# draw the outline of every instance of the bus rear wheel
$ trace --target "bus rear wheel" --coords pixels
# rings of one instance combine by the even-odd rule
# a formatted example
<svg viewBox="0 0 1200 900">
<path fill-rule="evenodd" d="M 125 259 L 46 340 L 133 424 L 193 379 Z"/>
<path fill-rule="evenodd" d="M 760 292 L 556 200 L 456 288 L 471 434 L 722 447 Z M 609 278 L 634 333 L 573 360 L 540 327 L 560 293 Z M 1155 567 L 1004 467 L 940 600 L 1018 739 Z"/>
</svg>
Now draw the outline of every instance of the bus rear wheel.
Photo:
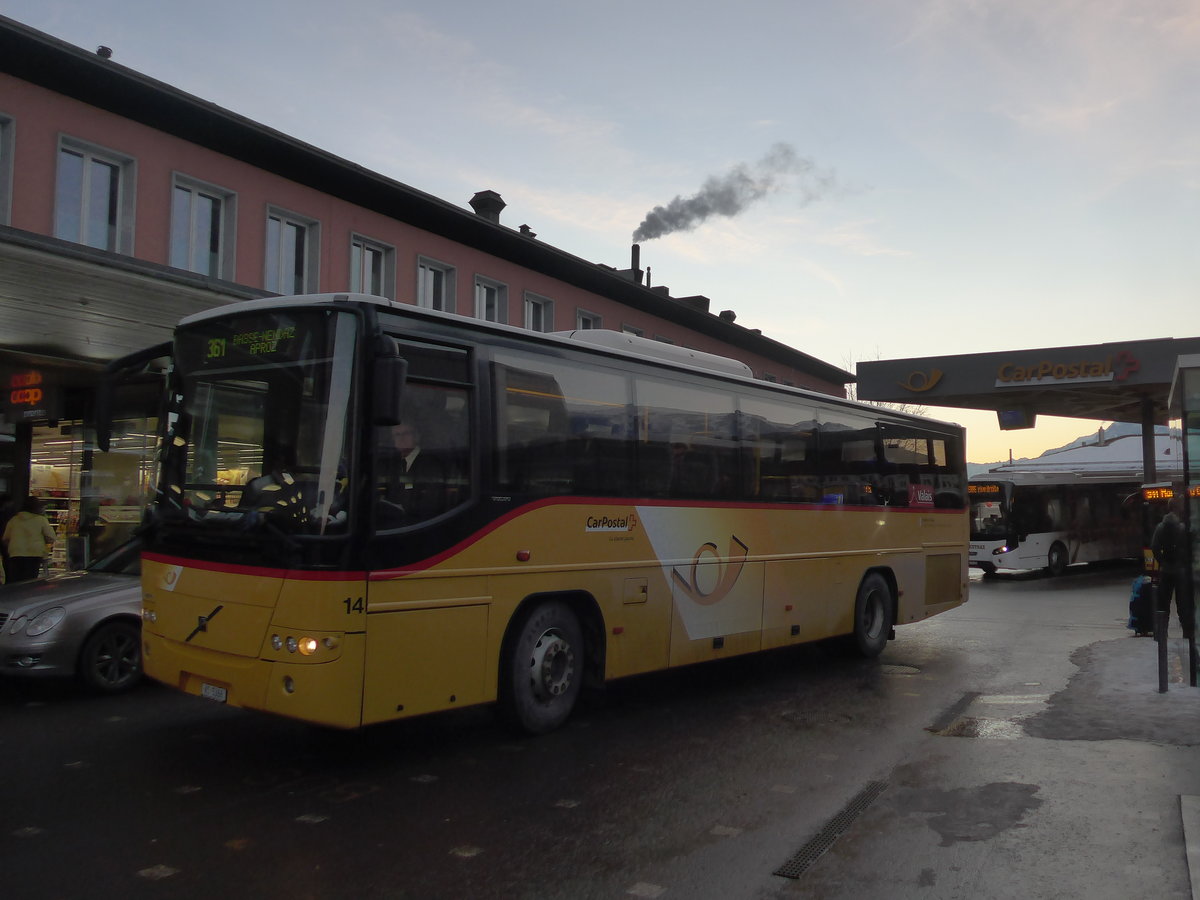
<svg viewBox="0 0 1200 900">
<path fill-rule="evenodd" d="M 892 634 L 895 622 L 895 607 L 891 589 L 886 579 L 878 573 L 872 572 L 863 579 L 856 598 L 854 620 L 854 631 L 850 639 L 853 650 L 863 657 L 872 658 L 878 656 L 883 650 Z"/>
<path fill-rule="evenodd" d="M 1048 554 L 1046 570 L 1050 576 L 1061 576 L 1065 571 L 1068 564 L 1068 557 L 1066 549 L 1061 543 L 1055 542 L 1051 547 Z"/>
<path fill-rule="evenodd" d="M 570 715 L 580 694 L 584 670 L 584 641 L 579 620 L 568 604 L 560 600 L 536 604 L 516 627 L 500 675 L 500 705 L 502 714 L 509 724 L 527 733 L 542 734 L 560 727 Z"/>
</svg>

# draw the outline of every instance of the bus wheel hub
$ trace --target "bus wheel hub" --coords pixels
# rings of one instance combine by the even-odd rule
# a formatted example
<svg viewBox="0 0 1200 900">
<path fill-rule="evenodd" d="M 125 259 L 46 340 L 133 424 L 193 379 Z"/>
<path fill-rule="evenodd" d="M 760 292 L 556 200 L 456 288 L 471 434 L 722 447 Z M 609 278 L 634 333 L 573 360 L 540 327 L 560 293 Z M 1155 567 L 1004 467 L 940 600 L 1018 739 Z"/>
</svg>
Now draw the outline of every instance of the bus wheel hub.
<svg viewBox="0 0 1200 900">
<path fill-rule="evenodd" d="M 548 631 L 542 635 L 534 646 L 531 661 L 531 679 L 535 695 L 541 700 L 549 700 L 562 694 L 569 688 L 574 670 L 574 653 L 569 644 L 554 631 Z"/>
</svg>

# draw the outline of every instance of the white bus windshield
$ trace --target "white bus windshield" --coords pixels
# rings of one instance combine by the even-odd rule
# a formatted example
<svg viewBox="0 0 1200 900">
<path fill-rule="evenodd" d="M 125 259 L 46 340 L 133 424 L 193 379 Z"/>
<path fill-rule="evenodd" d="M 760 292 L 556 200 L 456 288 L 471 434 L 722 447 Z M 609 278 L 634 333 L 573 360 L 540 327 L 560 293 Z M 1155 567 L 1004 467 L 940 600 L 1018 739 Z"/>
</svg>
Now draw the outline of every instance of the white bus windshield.
<svg viewBox="0 0 1200 900">
<path fill-rule="evenodd" d="M 1009 530 L 1008 504 L 1006 494 L 1001 484 L 980 482 L 970 484 L 968 488 L 971 512 L 971 539 L 976 540 L 999 539 L 1005 538 Z"/>
</svg>

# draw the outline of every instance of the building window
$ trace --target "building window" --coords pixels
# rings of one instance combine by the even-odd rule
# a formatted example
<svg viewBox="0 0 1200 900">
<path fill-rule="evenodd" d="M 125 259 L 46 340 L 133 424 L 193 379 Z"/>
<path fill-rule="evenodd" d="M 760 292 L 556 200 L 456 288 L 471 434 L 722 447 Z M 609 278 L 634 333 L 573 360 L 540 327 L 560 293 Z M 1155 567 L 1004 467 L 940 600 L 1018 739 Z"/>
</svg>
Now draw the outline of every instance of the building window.
<svg viewBox="0 0 1200 900">
<path fill-rule="evenodd" d="M 636 336 L 643 337 L 644 335 L 644 330 L 628 324 L 623 324 L 621 330 L 624 333 Z"/>
<path fill-rule="evenodd" d="M 576 328 L 580 330 L 594 329 L 598 329 L 602 327 L 602 320 L 599 314 L 592 313 L 582 309 L 578 309 L 576 317 Z"/>
<path fill-rule="evenodd" d="M 59 148 L 55 206 L 55 237 L 112 252 L 131 254 L 133 250 L 133 224 L 135 165 L 132 158 L 64 137 Z"/>
<path fill-rule="evenodd" d="M 664 335 L 656 334 L 654 338 L 655 341 L 671 345 L 675 345 L 676 341 Z"/>
<path fill-rule="evenodd" d="M 264 287 L 270 291 L 281 294 L 302 294 L 316 288 L 318 269 L 318 223 L 275 209 L 268 210 Z"/>
<path fill-rule="evenodd" d="M 392 247 L 358 235 L 351 235 L 351 250 L 350 291 L 395 299 L 395 251 Z"/>
<path fill-rule="evenodd" d="M 235 197 L 231 192 L 176 174 L 172 197 L 170 247 L 170 265 L 210 277 L 234 280 L 232 248 L 236 245 L 233 232 L 236 215 Z"/>
<path fill-rule="evenodd" d="M 418 257 L 417 306 L 447 312 L 455 312 L 455 268 L 426 257 Z"/>
<path fill-rule="evenodd" d="M 554 306 L 552 299 L 526 292 L 524 303 L 524 327 L 530 330 L 540 332 L 550 332 L 554 330 L 553 310 Z"/>
<path fill-rule="evenodd" d="M 507 322 L 507 285 L 483 276 L 476 276 L 475 283 L 475 314 L 477 318 L 493 322 Z"/>
<path fill-rule="evenodd" d="M 14 140 L 13 135 L 15 128 L 12 118 L 0 113 L 0 224 L 6 225 L 11 224 L 11 197 L 13 174 L 13 152 Z"/>
</svg>

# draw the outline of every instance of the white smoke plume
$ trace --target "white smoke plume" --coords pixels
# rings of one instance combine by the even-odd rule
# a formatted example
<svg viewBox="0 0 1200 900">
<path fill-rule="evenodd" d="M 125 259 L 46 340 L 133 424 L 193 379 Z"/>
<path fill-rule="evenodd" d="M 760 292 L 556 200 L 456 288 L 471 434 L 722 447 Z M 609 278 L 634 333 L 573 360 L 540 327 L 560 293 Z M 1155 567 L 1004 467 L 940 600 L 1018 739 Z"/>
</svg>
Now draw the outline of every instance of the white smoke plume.
<svg viewBox="0 0 1200 900">
<path fill-rule="evenodd" d="M 677 196 L 665 206 L 655 206 L 645 217 L 633 234 L 633 242 L 654 239 L 674 232 L 694 229 L 711 216 L 735 216 L 753 203 L 776 191 L 783 189 L 788 176 L 800 176 L 804 205 L 819 199 L 834 187 L 834 174 L 819 172 L 812 160 L 799 156 L 790 144 L 778 143 L 760 160 L 751 166 L 739 164 L 723 175 L 709 177 L 698 192 L 690 197 Z"/>
</svg>

